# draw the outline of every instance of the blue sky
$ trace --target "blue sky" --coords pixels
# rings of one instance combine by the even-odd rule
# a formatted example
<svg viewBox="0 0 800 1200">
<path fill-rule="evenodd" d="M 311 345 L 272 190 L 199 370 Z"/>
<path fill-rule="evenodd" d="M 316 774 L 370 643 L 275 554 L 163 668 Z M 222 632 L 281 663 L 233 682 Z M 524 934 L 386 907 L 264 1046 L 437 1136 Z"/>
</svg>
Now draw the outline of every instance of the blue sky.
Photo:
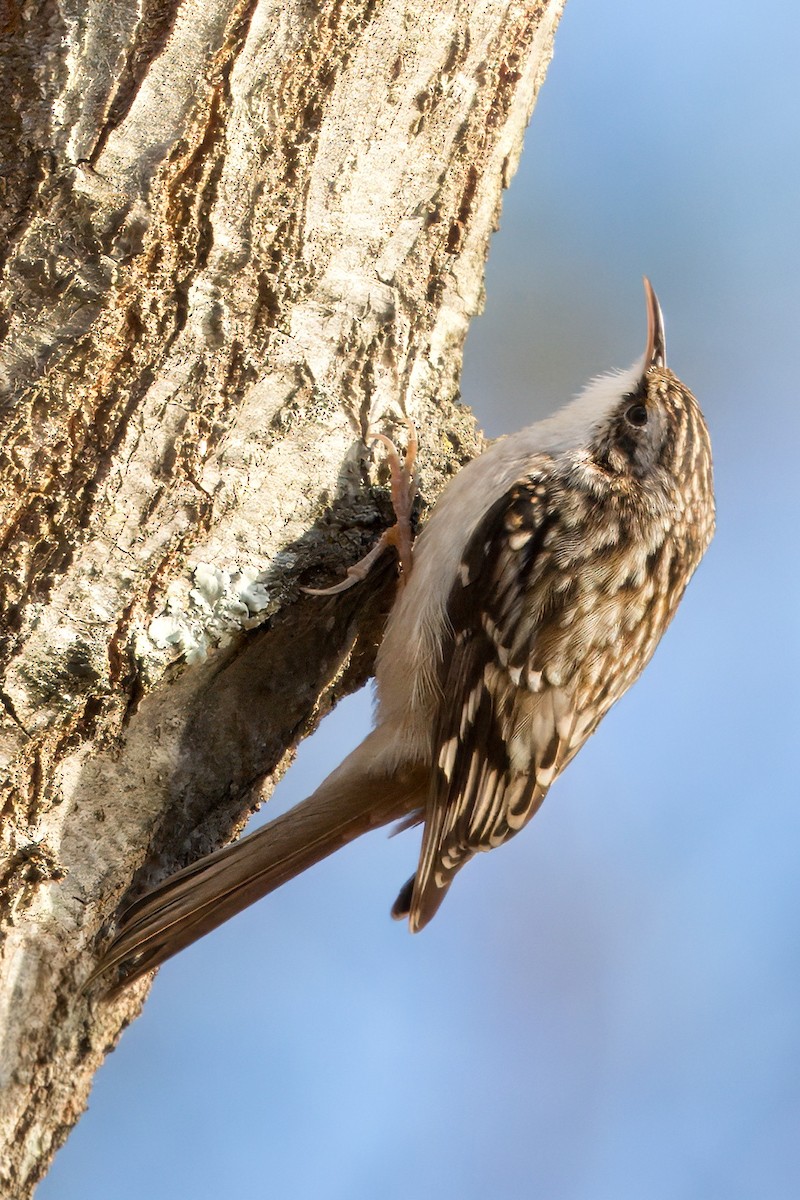
<svg viewBox="0 0 800 1200">
<path fill-rule="evenodd" d="M 507 432 L 555 408 L 597 371 L 630 363 L 644 347 L 643 272 L 651 276 L 665 310 L 670 363 L 698 395 L 712 429 L 718 494 L 719 533 L 653 663 L 556 786 L 526 833 L 463 871 L 435 923 L 416 939 L 387 919 L 394 893 L 413 868 L 418 835 L 364 838 L 165 966 L 145 1010 L 98 1076 L 90 1108 L 37 1193 L 37 1200 L 141 1200 L 243 1198 L 505 1200 L 792 1200 L 800 1194 L 800 792 L 797 781 L 800 659 L 798 537 L 798 142 L 800 11 L 793 5 L 569 0 L 549 72 L 489 258 L 486 313 L 471 330 L 462 390 L 490 435 Z M 302 751 L 275 801 L 288 805 L 306 794 L 366 731 L 370 698 L 364 693 L 341 706 Z"/>
</svg>

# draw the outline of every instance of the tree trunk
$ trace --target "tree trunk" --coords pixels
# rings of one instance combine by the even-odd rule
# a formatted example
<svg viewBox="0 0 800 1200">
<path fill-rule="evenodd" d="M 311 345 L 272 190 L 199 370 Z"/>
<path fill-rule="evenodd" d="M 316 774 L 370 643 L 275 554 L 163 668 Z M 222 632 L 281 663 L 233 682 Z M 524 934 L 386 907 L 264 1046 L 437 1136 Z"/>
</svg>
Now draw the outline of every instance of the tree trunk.
<svg viewBox="0 0 800 1200">
<path fill-rule="evenodd" d="M 366 584 L 333 599 L 306 596 L 301 585 L 335 582 L 390 522 L 384 471 L 361 440 L 368 426 L 403 432 L 404 411 L 420 428 L 422 493 L 425 503 L 480 443 L 471 418 L 456 399 L 468 319 L 479 309 L 487 245 L 549 55 L 563 0 L 439 0 L 412 6 L 397 0 L 206 0 L 10 3 L 4 15 L 0 101 L 3 291 L 0 423 L 2 846 L 0 988 L 0 1175 L 3 1195 L 27 1197 L 84 1107 L 94 1071 L 144 1000 L 146 982 L 110 1003 L 83 988 L 123 895 L 226 841 L 281 776 L 296 745 L 337 698 L 367 678 L 395 581 L 390 560 Z"/>
</svg>

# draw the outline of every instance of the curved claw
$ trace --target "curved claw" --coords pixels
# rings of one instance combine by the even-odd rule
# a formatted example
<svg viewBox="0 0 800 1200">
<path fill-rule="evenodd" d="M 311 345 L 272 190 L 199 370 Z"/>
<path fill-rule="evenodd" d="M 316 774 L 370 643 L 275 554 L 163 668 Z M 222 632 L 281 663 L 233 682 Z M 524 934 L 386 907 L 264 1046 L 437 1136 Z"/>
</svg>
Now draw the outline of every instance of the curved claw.
<svg viewBox="0 0 800 1200">
<path fill-rule="evenodd" d="M 348 568 L 345 578 L 338 583 L 327 588 L 322 589 L 303 587 L 300 590 L 307 594 L 317 596 L 329 596 L 338 594 L 348 590 L 365 579 L 374 564 L 383 552 L 395 540 L 388 537 L 394 530 L 389 530 L 384 533 L 376 545 L 359 561 Z"/>
</svg>

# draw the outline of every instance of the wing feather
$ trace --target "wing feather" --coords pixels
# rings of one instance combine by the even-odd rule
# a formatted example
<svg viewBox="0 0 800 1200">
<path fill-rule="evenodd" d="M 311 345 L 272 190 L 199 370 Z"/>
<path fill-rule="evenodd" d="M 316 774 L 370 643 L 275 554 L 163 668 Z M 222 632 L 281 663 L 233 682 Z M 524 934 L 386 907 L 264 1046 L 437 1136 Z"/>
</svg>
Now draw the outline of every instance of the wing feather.
<svg viewBox="0 0 800 1200">
<path fill-rule="evenodd" d="M 434 735 L 434 770 L 427 804 L 420 860 L 413 886 L 410 881 L 395 906 L 395 915 L 409 915 L 411 929 L 421 929 L 436 912 L 456 872 L 476 853 L 504 843 L 530 820 L 569 755 L 576 717 L 569 681 L 550 682 L 540 648 L 552 644 L 572 592 L 549 552 L 549 537 L 557 535 L 558 505 L 544 470 L 523 477 L 492 507 L 469 541 L 447 608 L 453 631 L 451 654 L 439 672 L 443 701 Z"/>
</svg>

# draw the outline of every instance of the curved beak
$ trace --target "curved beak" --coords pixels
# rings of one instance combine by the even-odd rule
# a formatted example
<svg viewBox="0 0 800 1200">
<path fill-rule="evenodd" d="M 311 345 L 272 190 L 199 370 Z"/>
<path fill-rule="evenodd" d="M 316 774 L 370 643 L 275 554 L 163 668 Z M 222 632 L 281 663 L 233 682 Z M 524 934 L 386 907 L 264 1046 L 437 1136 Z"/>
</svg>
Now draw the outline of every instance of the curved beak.
<svg viewBox="0 0 800 1200">
<path fill-rule="evenodd" d="M 666 367 L 666 345 L 663 315 L 655 292 L 648 278 L 644 275 L 643 280 L 646 300 L 647 316 L 647 340 L 644 357 L 644 372 L 654 367 Z"/>
</svg>

